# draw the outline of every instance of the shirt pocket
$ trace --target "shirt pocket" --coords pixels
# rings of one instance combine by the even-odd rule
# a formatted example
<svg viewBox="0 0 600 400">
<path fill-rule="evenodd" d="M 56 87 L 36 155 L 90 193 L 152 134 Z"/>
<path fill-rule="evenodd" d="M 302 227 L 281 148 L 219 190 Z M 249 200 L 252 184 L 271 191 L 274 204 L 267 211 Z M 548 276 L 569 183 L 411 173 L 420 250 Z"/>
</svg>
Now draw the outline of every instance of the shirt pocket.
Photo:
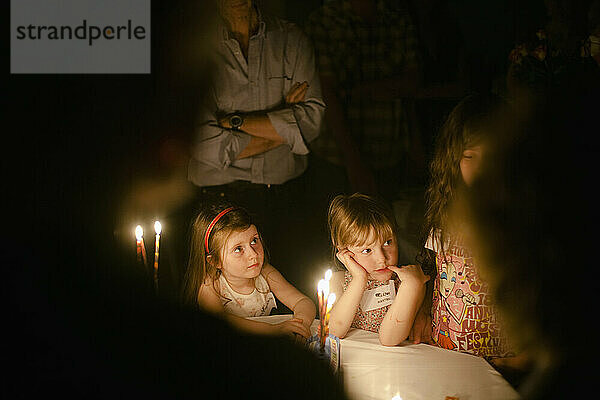
<svg viewBox="0 0 600 400">
<path fill-rule="evenodd" d="M 278 106 L 285 103 L 285 98 L 290 89 L 293 82 L 291 77 L 285 74 L 280 73 L 278 74 L 273 74 L 268 76 L 266 84 L 267 88 L 267 97 L 269 105 L 272 107 Z"/>
</svg>

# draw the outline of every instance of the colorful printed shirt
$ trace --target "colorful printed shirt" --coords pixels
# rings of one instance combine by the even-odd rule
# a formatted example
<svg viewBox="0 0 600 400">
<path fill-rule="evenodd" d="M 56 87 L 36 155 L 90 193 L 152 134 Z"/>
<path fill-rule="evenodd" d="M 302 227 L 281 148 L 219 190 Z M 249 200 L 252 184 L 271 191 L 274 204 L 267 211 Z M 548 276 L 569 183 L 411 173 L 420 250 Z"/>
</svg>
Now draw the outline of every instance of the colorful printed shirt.
<svg viewBox="0 0 600 400">
<path fill-rule="evenodd" d="M 477 271 L 474 258 L 468 248 L 464 246 L 462 238 L 446 239 L 442 252 L 439 245 L 439 232 L 434 239 L 431 234 L 425 247 L 437 253 L 436 258 L 437 276 L 434 282 L 434 289 L 432 305 L 432 338 L 438 346 L 443 348 L 472 354 L 483 357 L 505 357 L 510 355 L 509 345 L 502 329 L 498 312 L 488 292 L 488 285 L 482 281 Z"/>
<path fill-rule="evenodd" d="M 305 28 L 307 33 L 313 39 L 319 73 L 323 76 L 333 76 L 338 84 L 338 96 L 344 108 L 347 125 L 366 161 L 375 169 L 392 166 L 401 154 L 405 154 L 408 149 L 408 144 L 411 120 L 408 111 L 412 104 L 407 100 L 400 99 L 388 100 L 375 100 L 365 95 L 352 94 L 353 88 L 362 83 L 392 78 L 400 74 L 406 68 L 417 67 L 417 37 L 415 28 L 407 11 L 389 5 L 389 1 L 381 0 L 377 2 L 377 21 L 370 25 L 354 12 L 349 1 L 331 1 L 311 14 Z M 338 165 L 342 165 L 342 157 L 338 146 L 325 120 L 321 127 L 321 135 L 311 145 L 311 149 L 322 157 Z"/>
<path fill-rule="evenodd" d="M 390 306 L 390 305 L 379 308 L 369 311 L 363 311 L 360 305 L 359 305 L 353 321 L 351 325 L 351 328 L 361 329 L 377 333 L 382 322 Z M 388 282 L 382 282 L 369 279 L 365 290 L 370 290 L 381 286 L 388 285 Z M 348 271 L 344 271 L 344 277 L 343 290 L 345 291 L 352 279 L 352 275 Z M 394 282 L 396 292 L 400 284 L 400 281 L 394 273 Z"/>
</svg>

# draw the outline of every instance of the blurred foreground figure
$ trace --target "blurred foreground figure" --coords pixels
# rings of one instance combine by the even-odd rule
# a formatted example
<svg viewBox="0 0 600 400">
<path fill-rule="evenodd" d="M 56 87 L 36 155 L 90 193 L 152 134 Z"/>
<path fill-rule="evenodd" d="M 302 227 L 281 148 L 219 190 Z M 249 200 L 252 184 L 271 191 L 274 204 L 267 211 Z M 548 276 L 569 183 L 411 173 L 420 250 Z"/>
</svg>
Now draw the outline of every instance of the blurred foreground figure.
<svg viewBox="0 0 600 400">
<path fill-rule="evenodd" d="M 520 98 L 514 114 L 507 116 L 497 128 L 504 132 L 486 159 L 480 176 L 464 194 L 454 216 L 467 221 L 470 228 L 470 240 L 481 260 L 482 269 L 514 338 L 518 338 L 521 346 L 529 351 L 533 359 L 533 368 L 518 389 L 525 399 L 555 399 L 576 398 L 583 393 L 590 393 L 597 374 L 590 358 L 595 342 L 588 339 L 595 313 L 592 307 L 596 291 L 590 278 L 595 267 L 593 262 L 594 232 L 598 225 L 598 210 L 593 188 L 598 180 L 597 147 L 598 123 L 595 119 L 597 88 L 571 84 L 549 88 L 540 98 Z M 570 83 L 577 82 L 578 77 L 572 75 Z"/>
</svg>

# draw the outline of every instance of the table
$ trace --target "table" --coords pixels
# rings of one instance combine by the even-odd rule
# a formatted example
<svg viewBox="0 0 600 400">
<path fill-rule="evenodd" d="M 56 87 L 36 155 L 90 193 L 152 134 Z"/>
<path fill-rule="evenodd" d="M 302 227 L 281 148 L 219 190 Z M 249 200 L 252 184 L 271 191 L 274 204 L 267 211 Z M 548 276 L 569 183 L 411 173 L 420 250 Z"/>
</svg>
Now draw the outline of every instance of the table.
<svg viewBox="0 0 600 400">
<path fill-rule="evenodd" d="M 404 400 L 443 400 L 448 396 L 454 396 L 461 400 L 493 399 L 504 400 L 519 399 L 519 395 L 501 375 L 482 358 L 423 344 L 412 344 L 407 341 L 396 347 L 385 347 L 380 344 L 376 333 L 351 328 L 346 338 L 341 340 L 340 350 L 341 356 L 340 378 L 350 399 L 355 400 L 390 400 L 394 397 Z M 290 318 L 292 315 L 276 315 L 265 317 L 256 317 L 252 319 L 270 323 L 278 323 Z M 311 329 L 312 333 L 316 332 L 318 321 L 314 320 Z"/>
</svg>

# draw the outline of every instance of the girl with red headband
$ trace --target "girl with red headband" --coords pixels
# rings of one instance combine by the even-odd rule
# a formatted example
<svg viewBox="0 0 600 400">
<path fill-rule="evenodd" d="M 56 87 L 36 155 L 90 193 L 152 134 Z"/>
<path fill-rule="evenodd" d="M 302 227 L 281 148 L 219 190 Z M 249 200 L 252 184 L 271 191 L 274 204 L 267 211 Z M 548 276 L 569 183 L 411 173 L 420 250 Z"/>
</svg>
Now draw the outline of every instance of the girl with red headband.
<svg viewBox="0 0 600 400">
<path fill-rule="evenodd" d="M 262 334 L 286 334 L 308 338 L 316 309 L 314 303 L 286 280 L 281 273 L 268 263 L 259 231 L 252 221 L 248 212 L 243 209 L 224 202 L 220 202 L 202 208 L 193 221 L 190 257 L 186 274 L 184 293 L 187 301 L 208 311 L 223 315 L 236 326 L 247 331 Z M 294 314 L 293 319 L 274 325 L 245 318 L 268 315 L 277 306 L 276 299 L 286 305 Z"/>
</svg>

